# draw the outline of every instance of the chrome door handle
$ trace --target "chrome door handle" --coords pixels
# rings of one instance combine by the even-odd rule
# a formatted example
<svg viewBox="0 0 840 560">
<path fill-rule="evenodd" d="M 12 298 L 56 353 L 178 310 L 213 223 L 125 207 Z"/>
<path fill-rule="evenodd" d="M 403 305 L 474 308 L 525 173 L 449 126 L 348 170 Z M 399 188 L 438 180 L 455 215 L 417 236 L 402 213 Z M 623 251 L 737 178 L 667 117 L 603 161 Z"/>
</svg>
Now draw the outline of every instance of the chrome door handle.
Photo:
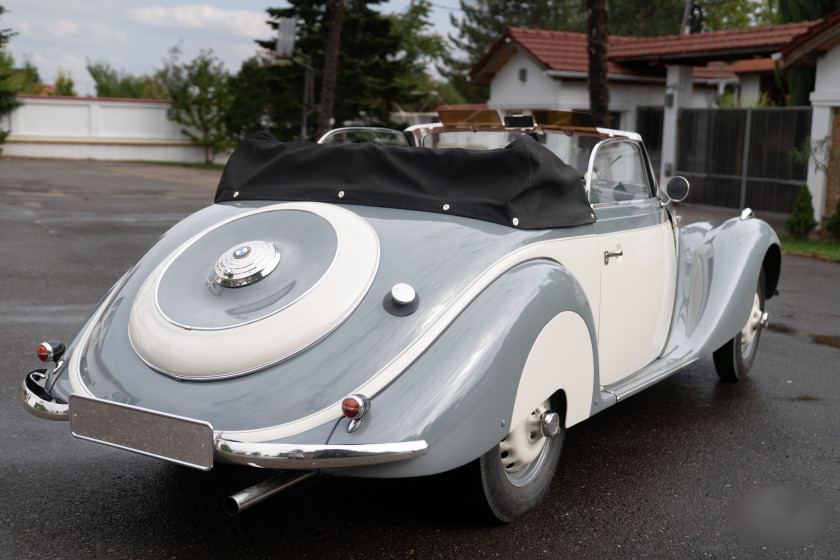
<svg viewBox="0 0 840 560">
<path fill-rule="evenodd" d="M 623 256 L 623 252 L 624 251 L 620 250 L 615 252 L 604 251 L 604 264 L 607 265 L 609 264 L 609 259 L 615 257 L 619 257 Z"/>
</svg>

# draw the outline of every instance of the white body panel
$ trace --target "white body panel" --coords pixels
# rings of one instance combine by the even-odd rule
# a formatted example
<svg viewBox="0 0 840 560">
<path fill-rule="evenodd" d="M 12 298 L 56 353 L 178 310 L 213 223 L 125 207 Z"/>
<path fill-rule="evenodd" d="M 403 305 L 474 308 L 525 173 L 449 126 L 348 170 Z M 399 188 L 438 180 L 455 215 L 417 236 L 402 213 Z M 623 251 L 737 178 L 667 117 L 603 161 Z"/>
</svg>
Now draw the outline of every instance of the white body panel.
<svg viewBox="0 0 840 560">
<path fill-rule="evenodd" d="M 662 352 L 668 332 L 674 300 L 676 271 L 676 256 L 673 232 L 670 221 L 658 226 L 599 236 L 601 252 L 623 252 L 622 256 L 610 258 L 608 264 L 601 263 L 601 313 L 599 325 L 599 369 L 601 386 L 610 385 L 634 373 L 654 360 Z"/>
<path fill-rule="evenodd" d="M 520 380 L 512 415 L 514 427 L 518 419 L 524 419 L 541 403 L 561 388 L 565 390 L 567 402 L 565 426 L 568 427 L 588 418 L 590 414 L 594 381 L 594 360 L 589 331 L 584 320 L 574 312 L 563 312 L 550 321 L 540 333 L 529 354 Z"/>
</svg>

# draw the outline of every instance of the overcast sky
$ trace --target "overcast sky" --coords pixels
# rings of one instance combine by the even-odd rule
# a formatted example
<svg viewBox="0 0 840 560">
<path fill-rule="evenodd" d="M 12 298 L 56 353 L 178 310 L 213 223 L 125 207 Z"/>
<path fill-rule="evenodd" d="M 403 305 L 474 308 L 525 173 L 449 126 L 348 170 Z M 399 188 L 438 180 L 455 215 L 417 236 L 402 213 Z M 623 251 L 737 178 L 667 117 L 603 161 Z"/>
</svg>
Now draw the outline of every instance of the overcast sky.
<svg viewBox="0 0 840 560">
<path fill-rule="evenodd" d="M 254 55 L 258 48 L 253 39 L 271 37 L 270 29 L 266 23 L 266 7 L 281 7 L 286 4 L 281 0 L 274 1 L 240 0 L 235 1 L 207 0 L 201 3 L 184 0 L 134 0 L 127 2 L 116 0 L 0 0 L 7 11 L 0 21 L 0 28 L 10 28 L 18 34 L 10 41 L 9 48 L 19 66 L 28 58 L 36 65 L 44 83 L 53 83 L 58 68 L 71 71 L 79 95 L 95 94 L 94 84 L 85 68 L 86 60 L 108 62 L 114 67 L 136 74 L 152 73 L 167 56 L 168 49 L 181 41 L 185 60 L 190 60 L 202 49 L 212 49 L 232 73 L 238 70 L 242 61 Z M 450 32 L 449 15 L 458 5 L 458 0 L 434 0 L 433 24 L 443 36 Z M 411 0 L 391 0 L 381 5 L 383 13 L 397 12 L 405 9 Z"/>
</svg>

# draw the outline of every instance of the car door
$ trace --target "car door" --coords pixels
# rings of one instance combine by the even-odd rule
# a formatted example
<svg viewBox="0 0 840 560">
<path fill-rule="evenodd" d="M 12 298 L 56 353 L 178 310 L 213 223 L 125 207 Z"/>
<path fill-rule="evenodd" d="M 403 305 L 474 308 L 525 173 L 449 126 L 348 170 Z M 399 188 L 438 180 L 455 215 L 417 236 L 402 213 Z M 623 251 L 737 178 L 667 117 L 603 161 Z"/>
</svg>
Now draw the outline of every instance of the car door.
<svg viewBox="0 0 840 560">
<path fill-rule="evenodd" d="M 600 384 L 606 386 L 626 378 L 656 359 L 663 349 L 669 328 L 675 294 L 676 251 L 673 227 L 667 214 L 655 196 L 652 178 L 641 143 L 625 139 L 610 139 L 598 144 L 593 152 L 587 182 L 590 199 L 596 214 L 601 263 L 601 292 L 598 345 Z"/>
</svg>

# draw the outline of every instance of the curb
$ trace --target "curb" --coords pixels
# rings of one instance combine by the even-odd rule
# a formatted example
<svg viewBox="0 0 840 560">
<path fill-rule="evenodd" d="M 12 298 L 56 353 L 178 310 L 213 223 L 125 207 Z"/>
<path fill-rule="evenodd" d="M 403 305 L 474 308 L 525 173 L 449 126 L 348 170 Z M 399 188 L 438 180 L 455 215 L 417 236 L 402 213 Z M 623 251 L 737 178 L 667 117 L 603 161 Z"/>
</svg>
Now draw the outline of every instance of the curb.
<svg viewBox="0 0 840 560">
<path fill-rule="evenodd" d="M 783 250 L 782 254 L 787 255 L 810 258 L 833 263 L 840 263 L 840 260 L 825 256 L 795 251 L 787 251 Z"/>
</svg>

